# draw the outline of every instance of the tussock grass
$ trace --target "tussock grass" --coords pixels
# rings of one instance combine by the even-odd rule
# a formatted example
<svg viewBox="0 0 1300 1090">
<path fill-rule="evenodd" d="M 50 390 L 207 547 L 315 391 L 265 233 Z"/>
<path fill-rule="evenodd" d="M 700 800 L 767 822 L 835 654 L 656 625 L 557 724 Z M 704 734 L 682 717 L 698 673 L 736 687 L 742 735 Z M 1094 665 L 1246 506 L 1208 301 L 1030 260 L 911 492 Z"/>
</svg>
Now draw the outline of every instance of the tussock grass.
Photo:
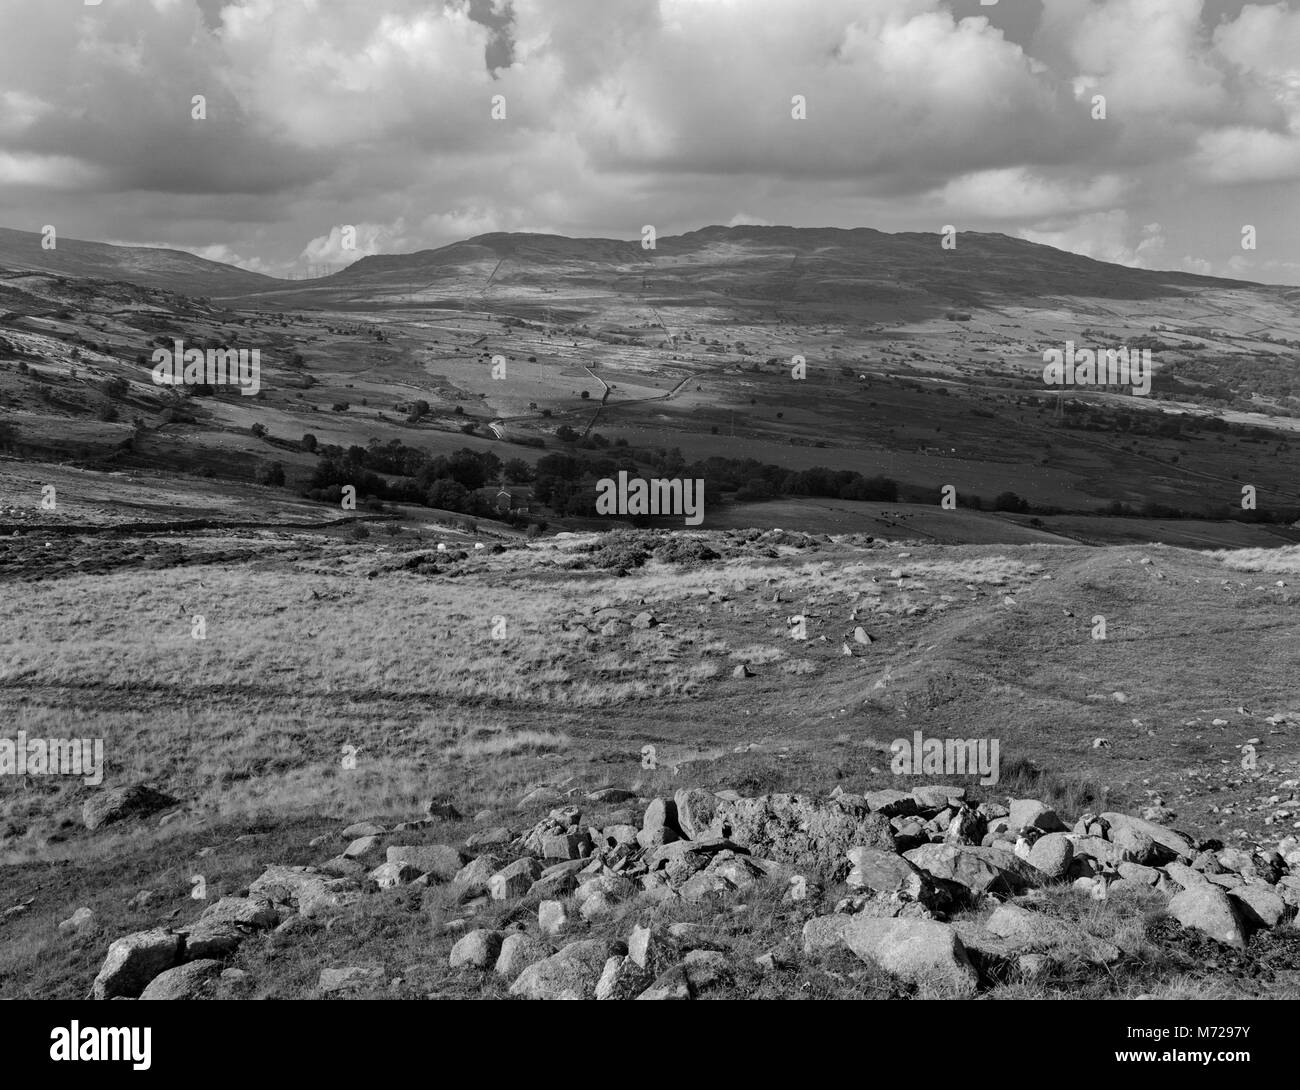
<svg viewBox="0 0 1300 1090">
<path fill-rule="evenodd" d="M 1210 554 L 1216 558 L 1226 567 L 1239 571 L 1275 574 L 1300 574 L 1300 545 L 1266 549 L 1259 548 L 1228 550 L 1216 550 Z"/>
</svg>

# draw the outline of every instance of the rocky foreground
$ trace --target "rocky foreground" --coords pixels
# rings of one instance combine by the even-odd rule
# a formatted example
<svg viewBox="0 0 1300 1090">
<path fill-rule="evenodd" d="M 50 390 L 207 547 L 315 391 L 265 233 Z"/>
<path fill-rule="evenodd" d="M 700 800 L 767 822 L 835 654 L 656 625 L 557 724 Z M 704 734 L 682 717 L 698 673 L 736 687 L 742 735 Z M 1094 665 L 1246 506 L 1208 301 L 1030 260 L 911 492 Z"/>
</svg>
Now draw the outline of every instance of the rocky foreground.
<svg viewBox="0 0 1300 1090">
<path fill-rule="evenodd" d="M 1289 835 L 1272 850 L 1245 851 L 1172 829 L 1170 812 L 1084 814 L 1069 828 L 1050 807 L 1035 799 L 974 802 L 960 786 L 934 785 L 856 795 L 837 788 L 828 798 L 777 794 L 751 798 L 690 788 L 646 801 L 621 788 L 604 788 L 582 798 L 601 823 L 586 823 L 575 800 L 544 788 L 530 793 L 519 809 L 554 808 L 522 834 L 502 826 L 481 829 L 459 845 L 419 842 L 443 823 L 462 818 L 449 803 L 432 800 L 425 818 L 388 827 L 364 821 L 342 830 L 348 846 L 317 866 L 271 866 L 240 896 L 222 897 L 190 924 L 129 934 L 113 942 L 91 990 L 94 998 L 218 998 L 239 996 L 247 973 L 226 965 L 249 935 L 357 910 L 364 899 L 403 887 L 440 887 L 456 916 L 440 926 L 459 936 L 449 951 L 449 968 L 509 980 L 509 995 L 538 999 L 691 999 L 731 979 L 737 968 L 700 922 L 670 922 L 673 905 L 711 905 L 724 917 L 743 893 L 766 886 L 790 906 L 822 904 L 827 889 L 846 889 L 828 914 L 796 913 L 802 932 L 789 937 L 808 955 L 841 949 L 925 994 L 968 998 L 1011 974 L 1029 980 L 1065 959 L 1110 965 L 1121 957 L 1119 948 L 1042 911 L 1054 886 L 1084 898 L 1133 900 L 1135 915 L 1153 911 L 1226 946 L 1244 949 L 1260 931 L 1295 928 L 1300 899 L 1300 841 Z M 382 968 L 322 967 L 317 992 L 345 994 L 387 984 Z M 565 939 L 573 923 L 620 917 L 630 905 L 640 918 L 624 939 Z M 136 816 L 151 809 L 149 792 L 136 788 L 114 797 Z M 756 959 L 759 970 L 775 971 L 784 956 L 777 949 Z M 477 916 L 491 913 L 498 927 L 475 926 Z M 338 833 L 312 841 L 323 849 Z"/>
</svg>

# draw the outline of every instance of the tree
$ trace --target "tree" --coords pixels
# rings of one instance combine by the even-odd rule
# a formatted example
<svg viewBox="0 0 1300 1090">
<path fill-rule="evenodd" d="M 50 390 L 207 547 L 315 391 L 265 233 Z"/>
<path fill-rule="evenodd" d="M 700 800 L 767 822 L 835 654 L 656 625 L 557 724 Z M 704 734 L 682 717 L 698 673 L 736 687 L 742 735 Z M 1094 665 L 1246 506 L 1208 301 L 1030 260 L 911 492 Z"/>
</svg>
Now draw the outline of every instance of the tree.
<svg viewBox="0 0 1300 1090">
<path fill-rule="evenodd" d="M 300 444 L 303 450 L 310 453 L 314 453 L 317 449 L 318 445 L 318 439 L 313 433 L 305 433 L 301 439 Z"/>
<path fill-rule="evenodd" d="M 435 481 L 428 491 L 426 498 L 427 506 L 449 510 L 463 510 L 469 497 L 469 492 L 460 484 L 454 480 L 443 478 Z"/>
<path fill-rule="evenodd" d="M 1029 503 L 1014 492 L 1006 491 L 998 495 L 994 501 L 994 510 L 1005 511 L 1016 513 L 1026 513 L 1029 509 Z"/>
<path fill-rule="evenodd" d="M 513 484 L 523 484 L 531 482 L 534 478 L 533 470 L 529 463 L 519 458 L 507 460 L 502 468 L 506 480 Z"/>
<path fill-rule="evenodd" d="M 555 432 L 557 438 L 564 442 L 571 442 L 575 441 L 579 438 L 578 434 L 573 428 L 566 424 L 562 424 Z"/>
</svg>

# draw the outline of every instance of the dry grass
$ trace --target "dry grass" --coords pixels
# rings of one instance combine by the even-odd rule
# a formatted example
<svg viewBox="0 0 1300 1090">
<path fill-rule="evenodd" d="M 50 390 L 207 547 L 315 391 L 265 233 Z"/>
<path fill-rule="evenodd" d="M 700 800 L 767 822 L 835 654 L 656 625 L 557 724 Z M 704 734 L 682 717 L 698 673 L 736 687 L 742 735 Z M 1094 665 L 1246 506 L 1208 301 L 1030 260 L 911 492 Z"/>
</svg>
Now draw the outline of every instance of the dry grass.
<svg viewBox="0 0 1300 1090">
<path fill-rule="evenodd" d="M 1220 560 L 1223 565 L 1233 570 L 1272 574 L 1300 574 L 1300 545 L 1268 549 L 1257 548 L 1229 550 L 1218 550 L 1211 554 Z"/>
</svg>

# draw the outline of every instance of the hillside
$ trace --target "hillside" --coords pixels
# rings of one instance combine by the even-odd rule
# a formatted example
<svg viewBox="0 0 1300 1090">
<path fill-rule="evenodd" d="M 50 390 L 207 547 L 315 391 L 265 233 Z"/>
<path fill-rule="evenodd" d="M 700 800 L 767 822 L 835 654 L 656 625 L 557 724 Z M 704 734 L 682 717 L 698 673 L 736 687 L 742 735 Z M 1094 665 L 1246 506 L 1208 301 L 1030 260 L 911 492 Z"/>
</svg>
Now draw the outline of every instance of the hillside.
<svg viewBox="0 0 1300 1090">
<path fill-rule="evenodd" d="M 116 281 L 195 296 L 219 295 L 267 290 L 277 283 L 273 278 L 202 258 L 187 252 L 162 248 L 121 246 L 56 236 L 54 249 L 42 248 L 42 233 L 0 227 L 0 269 L 53 273 L 61 276 Z"/>
<path fill-rule="evenodd" d="M 91 983 L 110 939 L 197 916 L 192 877 L 200 874 L 207 907 L 248 887 L 296 907 L 305 887 L 270 865 L 322 863 L 345 848 L 365 866 L 330 861 L 341 892 L 382 861 L 382 844 L 428 844 L 363 903 L 346 893 L 327 931 L 324 908 L 223 958 L 241 995 L 324 995 L 338 966 L 379 966 L 346 986 L 372 995 L 396 974 L 418 993 L 446 997 L 509 984 L 447 958 L 467 927 L 536 931 L 537 892 L 489 900 L 445 881 L 474 854 L 484 867 L 505 866 L 511 837 L 558 835 L 546 812 L 573 805 L 594 827 L 642 826 L 641 808 L 686 787 L 778 801 L 783 792 L 824 799 L 833 789 L 878 802 L 939 779 L 990 803 L 1039 798 L 1070 824 L 1087 813 L 1159 809 L 1163 822 L 1245 857 L 1277 847 L 1297 820 L 1296 550 L 1212 555 L 1174 549 L 896 545 L 777 532 L 569 537 L 531 544 L 409 530 L 358 542 L 327 531 L 214 529 L 186 534 L 125 532 L 90 565 L 59 568 L 77 539 L 30 532 L 5 542 L 0 569 L 6 590 L 0 711 L 34 738 L 90 721 L 111 757 L 102 790 L 54 779 L 36 796 L 1 782 L 7 897 L 27 907 L 8 923 L 0 993 L 79 996 Z M 1001 995 L 1276 995 L 1297 955 L 1294 927 L 1256 935 L 1242 954 L 1206 955 L 1190 934 L 1155 925 L 1171 893 L 1119 889 L 1100 917 L 1068 883 L 1015 903 L 1087 930 L 1049 954 L 1034 981 L 978 938 L 999 898 L 937 912 L 986 955 L 980 987 Z M 760 883 L 726 895 L 750 906 L 728 929 L 727 970 L 767 994 L 899 994 L 897 980 L 846 967 L 829 947 L 808 947 L 806 921 L 856 892 L 833 855 L 802 859 L 758 842 L 805 880 L 810 893 L 794 902 Z M 617 935 L 642 922 L 716 922 L 713 896 L 641 894 L 609 878 L 600 913 L 563 883 L 554 886 L 571 941 Z M 970 776 L 901 776 L 891 769 L 890 744 L 914 735 L 998 741 L 997 783 Z M 171 800 L 109 823 L 89 830 L 79 815 L 108 790 L 142 782 Z M 786 967 L 773 974 L 746 964 L 768 950 Z M 69 934 L 54 927 L 80 907 L 92 913 Z M 694 870 L 666 872 L 672 889 L 711 858 L 705 848 Z M 1106 640 L 1094 639 L 1097 615 L 1107 618 Z"/>
</svg>

